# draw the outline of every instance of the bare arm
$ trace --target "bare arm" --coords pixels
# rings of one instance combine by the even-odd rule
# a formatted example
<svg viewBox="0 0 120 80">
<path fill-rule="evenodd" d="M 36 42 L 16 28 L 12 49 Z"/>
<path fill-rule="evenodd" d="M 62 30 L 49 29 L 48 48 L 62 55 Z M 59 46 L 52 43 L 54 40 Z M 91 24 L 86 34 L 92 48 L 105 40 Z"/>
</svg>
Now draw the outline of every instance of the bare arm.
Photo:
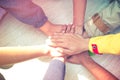
<svg viewBox="0 0 120 80">
<path fill-rule="evenodd" d="M 0 65 L 11 64 L 11 63 L 15 63 L 23 61 L 34 58 L 47 55 L 47 54 L 49 51 L 46 46 L 26 46 L 22 47 L 0 47 Z"/>
<path fill-rule="evenodd" d="M 101 66 L 94 61 L 92 59 L 87 53 L 80 53 L 82 54 L 78 54 L 74 56 L 73 56 L 69 59 L 67 60 L 70 62 L 78 64 L 82 64 L 87 70 L 88 68 L 88 70 L 92 75 L 93 73 L 93 75 L 96 79 L 97 80 L 118 80 L 115 76 Z"/>
<path fill-rule="evenodd" d="M 82 31 L 84 23 L 84 19 L 86 8 L 86 6 L 87 0 L 73 0 L 73 24 L 74 26 L 72 27 L 78 27 L 78 28 L 74 30 L 78 30 L 79 28 L 79 31 L 76 33 L 80 32 L 78 33 L 82 32 L 80 30 L 81 29 Z M 77 31 L 75 31 L 75 32 L 76 32 Z"/>
<path fill-rule="evenodd" d="M 88 61 L 86 58 L 86 61 L 83 61 L 83 66 L 87 68 L 91 73 L 92 74 L 93 74 L 96 79 L 97 80 L 118 80 L 115 76 L 105 69 L 92 60 L 88 59 Z"/>
<path fill-rule="evenodd" d="M 86 4 L 87 0 L 73 0 L 73 24 L 76 25 L 83 25 L 84 23 L 84 19 L 86 7 Z"/>
</svg>

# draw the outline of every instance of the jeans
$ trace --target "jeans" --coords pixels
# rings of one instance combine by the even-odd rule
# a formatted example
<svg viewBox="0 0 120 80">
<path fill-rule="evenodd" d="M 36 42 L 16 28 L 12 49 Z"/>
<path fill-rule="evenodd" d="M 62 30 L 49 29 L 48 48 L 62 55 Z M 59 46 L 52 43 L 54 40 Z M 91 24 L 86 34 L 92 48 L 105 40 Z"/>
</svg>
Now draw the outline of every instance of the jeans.
<svg viewBox="0 0 120 80">
<path fill-rule="evenodd" d="M 50 63 L 50 64 L 46 73 L 43 79 L 44 80 L 64 80 L 65 72 L 65 64 L 62 62 L 58 60 L 52 60 Z"/>
</svg>

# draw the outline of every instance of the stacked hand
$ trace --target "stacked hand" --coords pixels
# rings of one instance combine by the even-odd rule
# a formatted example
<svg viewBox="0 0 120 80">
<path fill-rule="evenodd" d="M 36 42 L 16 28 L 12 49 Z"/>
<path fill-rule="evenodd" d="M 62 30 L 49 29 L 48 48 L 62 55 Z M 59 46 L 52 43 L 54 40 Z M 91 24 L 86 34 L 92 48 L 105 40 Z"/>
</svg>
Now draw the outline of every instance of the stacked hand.
<svg viewBox="0 0 120 80">
<path fill-rule="evenodd" d="M 88 45 L 89 39 L 85 39 L 81 36 L 77 34 L 69 33 L 55 33 L 52 37 L 51 35 L 50 41 L 51 39 L 51 43 L 48 44 L 53 47 L 58 47 L 58 51 L 65 54 L 71 55 L 80 53 L 87 50 L 88 49 Z"/>
<path fill-rule="evenodd" d="M 83 35 L 84 30 L 82 26 L 72 25 L 74 24 L 68 24 L 67 26 L 66 24 L 66 29 L 62 32 L 67 33 L 73 33 L 81 35 Z"/>
<path fill-rule="evenodd" d="M 72 27 L 74 26 L 68 25 L 66 29 L 64 29 L 66 30 L 60 33 L 55 33 L 51 36 L 49 38 L 47 41 L 47 44 L 53 48 L 54 48 L 52 54 L 53 56 L 53 54 L 57 56 L 61 55 L 62 56 L 67 55 L 71 55 L 78 54 L 84 51 L 88 50 L 88 45 L 89 39 L 87 39 L 83 38 L 80 34 L 77 34 L 73 31 L 75 31 L 75 28 Z"/>
</svg>

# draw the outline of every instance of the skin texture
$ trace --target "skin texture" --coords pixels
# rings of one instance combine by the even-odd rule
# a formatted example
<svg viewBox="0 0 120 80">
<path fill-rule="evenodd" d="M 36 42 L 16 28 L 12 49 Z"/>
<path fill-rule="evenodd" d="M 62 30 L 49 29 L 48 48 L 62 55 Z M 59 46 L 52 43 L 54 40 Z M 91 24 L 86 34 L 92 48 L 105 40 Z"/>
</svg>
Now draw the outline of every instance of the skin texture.
<svg viewBox="0 0 120 80">
<path fill-rule="evenodd" d="M 50 36 L 54 34 L 52 33 L 59 32 L 64 32 L 66 28 L 66 26 L 64 25 L 58 25 L 54 24 L 49 21 L 47 21 L 44 25 L 39 28 L 42 32 L 48 36 Z"/>
<path fill-rule="evenodd" d="M 34 58 L 42 56 L 46 56 L 44 55 L 48 53 L 47 50 L 45 53 L 44 47 L 40 46 L 39 49 L 34 46 L 31 46 L 27 47 L 29 46 L 25 46 L 23 47 L 1 47 L 0 50 L 0 56 L 1 54 L 0 59 L 0 65 L 9 64 L 23 61 Z M 53 33 L 58 32 L 65 32 L 66 26 L 60 25 L 56 25 L 52 23 L 49 21 L 47 21 L 44 25 L 39 28 L 40 30 L 44 32 L 47 36 L 53 35 Z M 83 0 L 75 0 L 73 1 L 74 7 L 74 22 L 73 22 L 76 26 L 76 24 L 80 24 L 77 22 L 81 21 L 82 22 L 79 22 L 83 24 L 84 14 L 85 11 L 83 10 L 86 10 L 81 8 L 84 6 L 84 7 L 86 6 L 81 4 L 83 3 L 81 3 Z M 62 54 L 53 54 L 54 51 L 54 53 L 57 52 L 52 49 L 52 51 L 53 51 L 51 55 L 55 55 L 57 56 Z M 82 5 L 80 6 L 77 5 L 79 4 L 76 4 L 78 1 L 79 1 L 79 3 Z M 82 12 L 80 16 L 77 14 L 81 12 Z M 77 13 L 78 9 L 82 10 L 79 12 L 78 11 Z M 55 48 L 58 49 L 60 48 Z M 82 2 L 84 3 L 86 2 Z M 76 18 L 77 16 L 78 18 Z M 79 21 L 79 19 L 80 17 L 80 19 Z"/>
<path fill-rule="evenodd" d="M 96 79 L 97 80 L 118 80 L 115 76 L 101 66 L 94 61 L 92 59 L 88 54 L 87 52 L 83 52 L 83 53 L 72 56 L 67 59 L 68 62 L 76 64 L 80 64 L 84 66 Z"/>
<path fill-rule="evenodd" d="M 0 50 L 0 56 L 1 54 L 0 59 L 0 65 L 12 64 L 15 63 L 31 59 L 36 58 L 42 56 L 49 56 L 53 57 L 60 56 L 64 56 L 62 54 L 57 52 L 54 48 L 48 46 L 42 45 L 40 46 L 29 46 L 15 47 L 1 47 Z"/>
<path fill-rule="evenodd" d="M 77 34 L 69 33 L 55 33 L 54 35 L 50 37 L 51 44 L 50 42 L 49 44 L 50 46 L 57 47 L 62 47 L 57 49 L 57 50 L 62 53 L 70 55 L 77 54 L 82 52 L 88 50 L 89 39 L 85 39 L 81 36 Z"/>
<path fill-rule="evenodd" d="M 73 0 L 73 23 L 72 28 L 75 32 L 76 33 L 82 35 L 83 33 L 83 31 L 84 19 L 86 8 L 87 0 Z"/>
</svg>

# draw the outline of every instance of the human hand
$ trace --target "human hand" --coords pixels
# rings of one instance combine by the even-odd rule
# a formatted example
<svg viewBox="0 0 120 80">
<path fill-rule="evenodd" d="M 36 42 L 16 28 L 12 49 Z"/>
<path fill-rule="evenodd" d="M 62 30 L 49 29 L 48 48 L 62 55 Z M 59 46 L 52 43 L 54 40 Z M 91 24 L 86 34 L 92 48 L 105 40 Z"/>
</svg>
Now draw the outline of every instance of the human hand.
<svg viewBox="0 0 120 80">
<path fill-rule="evenodd" d="M 71 32 L 75 33 L 76 34 L 83 35 L 84 29 L 83 31 L 83 26 L 79 25 L 73 25 L 72 23 L 71 28 Z"/>
<path fill-rule="evenodd" d="M 56 47 L 52 47 L 48 45 L 52 43 L 51 42 L 49 38 L 46 40 L 46 44 L 47 48 L 45 48 L 49 51 L 48 52 L 47 56 L 56 57 L 62 57 L 66 55 L 67 54 L 63 54 L 59 52 L 59 49 L 61 48 Z"/>
<path fill-rule="evenodd" d="M 55 33 L 52 37 L 51 35 L 50 42 L 51 43 L 47 44 L 53 47 L 59 47 L 57 48 L 60 53 L 71 55 L 77 54 L 82 52 L 88 50 L 88 47 L 89 39 L 85 39 L 81 36 L 77 34 L 67 33 Z"/>
<path fill-rule="evenodd" d="M 61 53 L 60 51 L 59 53 L 59 48 L 55 48 L 51 47 L 49 54 L 51 57 L 62 57 L 66 55 L 66 54 Z"/>
<path fill-rule="evenodd" d="M 83 26 L 77 26 L 76 24 L 76 26 L 72 24 L 68 24 L 67 26 L 66 24 L 66 28 L 64 32 L 65 33 L 73 33 L 81 35 L 83 35 L 84 30 L 83 32 Z"/>
<path fill-rule="evenodd" d="M 66 25 L 66 29 L 65 29 L 64 33 L 73 33 L 78 34 L 84 37 L 85 38 L 89 38 L 88 34 L 87 33 L 82 26 L 75 26 L 71 24 L 67 24 L 69 25 Z"/>
<path fill-rule="evenodd" d="M 89 55 L 87 51 L 81 53 L 74 55 L 73 55 L 67 58 L 66 61 L 67 62 L 75 64 L 84 64 L 84 62 L 88 61 L 86 60 L 91 60 L 92 59 Z"/>
</svg>

